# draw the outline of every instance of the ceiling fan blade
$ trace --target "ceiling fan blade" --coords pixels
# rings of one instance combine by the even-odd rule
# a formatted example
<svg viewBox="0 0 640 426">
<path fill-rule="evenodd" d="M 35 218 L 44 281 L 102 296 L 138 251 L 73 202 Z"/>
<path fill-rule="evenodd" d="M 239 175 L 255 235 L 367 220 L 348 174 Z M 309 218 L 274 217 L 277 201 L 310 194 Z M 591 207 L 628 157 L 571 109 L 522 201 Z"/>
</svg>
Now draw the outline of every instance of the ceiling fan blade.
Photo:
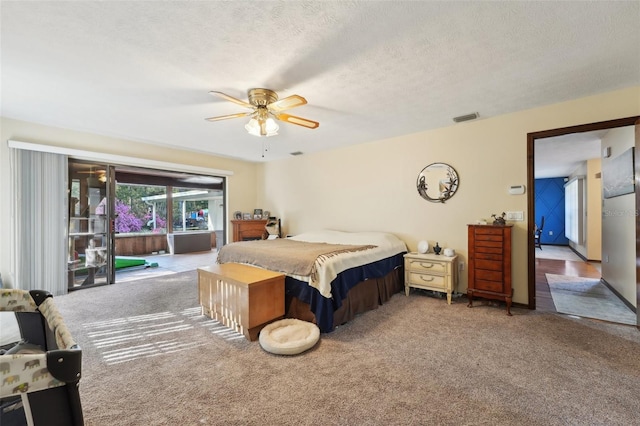
<svg viewBox="0 0 640 426">
<path fill-rule="evenodd" d="M 298 95 L 292 95 L 272 103 L 267 106 L 269 110 L 276 113 L 303 105 L 308 104 L 305 98 Z"/>
<path fill-rule="evenodd" d="M 210 91 L 209 93 L 213 95 L 215 95 L 222 98 L 226 100 L 247 108 L 254 108 L 254 106 L 247 102 L 217 91 Z"/>
<path fill-rule="evenodd" d="M 242 112 L 244 113 L 239 113 L 221 116 L 212 117 L 208 118 L 205 118 L 205 120 L 210 121 L 216 121 L 229 119 L 247 116 L 252 114 L 252 112 Z"/>
<path fill-rule="evenodd" d="M 314 121 L 299 117 L 282 113 L 284 114 L 273 114 L 278 119 L 289 123 L 298 125 L 312 129 L 318 128 L 319 123 Z"/>
</svg>

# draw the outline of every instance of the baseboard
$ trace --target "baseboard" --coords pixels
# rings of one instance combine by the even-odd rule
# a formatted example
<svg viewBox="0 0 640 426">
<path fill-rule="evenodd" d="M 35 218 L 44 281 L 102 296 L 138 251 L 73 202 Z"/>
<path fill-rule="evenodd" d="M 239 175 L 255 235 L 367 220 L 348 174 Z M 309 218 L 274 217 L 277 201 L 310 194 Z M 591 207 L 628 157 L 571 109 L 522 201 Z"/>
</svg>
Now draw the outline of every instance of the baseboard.
<svg viewBox="0 0 640 426">
<path fill-rule="evenodd" d="M 635 313 L 637 314 L 637 309 L 629 302 L 614 288 L 603 278 L 601 278 L 600 281 L 616 295 L 623 303 Z"/>
<path fill-rule="evenodd" d="M 569 245 L 568 247 L 579 257 L 583 260 L 583 261 L 588 262 L 588 259 Z"/>
</svg>

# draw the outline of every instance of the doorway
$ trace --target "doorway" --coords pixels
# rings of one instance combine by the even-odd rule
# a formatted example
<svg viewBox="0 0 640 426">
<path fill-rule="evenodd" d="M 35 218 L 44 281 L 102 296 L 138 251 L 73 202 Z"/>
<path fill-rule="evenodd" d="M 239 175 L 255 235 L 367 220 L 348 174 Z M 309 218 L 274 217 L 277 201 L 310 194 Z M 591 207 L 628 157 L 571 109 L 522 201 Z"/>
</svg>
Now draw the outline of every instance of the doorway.
<svg viewBox="0 0 640 426">
<path fill-rule="evenodd" d="M 73 290 L 114 283 L 127 271 L 158 267 L 157 259 L 149 260 L 152 255 L 172 255 L 182 253 L 202 253 L 225 244 L 226 212 L 224 206 L 226 181 L 224 177 L 200 175 L 189 173 L 83 161 L 70 158 L 68 180 L 69 202 L 69 220 L 68 289 Z"/>
<path fill-rule="evenodd" d="M 635 125 L 636 136 L 635 141 L 636 151 L 640 143 L 639 129 L 640 123 L 639 116 L 627 118 L 583 125 L 532 133 L 528 134 L 527 149 L 527 167 L 529 188 L 535 188 L 535 142 L 540 139 L 554 137 L 576 133 L 592 132 L 594 131 Z M 534 236 L 535 212 L 535 191 L 531 190 L 527 194 L 528 212 L 528 292 L 530 309 L 536 309 L 537 305 L 536 282 L 536 266 Z M 635 205 L 640 207 L 640 190 L 639 185 L 635 185 Z M 639 219 L 636 214 L 634 231 L 637 241 L 640 234 Z M 635 279 L 636 295 L 636 301 L 639 297 L 638 267 L 636 267 Z M 638 255 L 640 251 L 637 243 L 633 257 L 638 265 Z M 640 328 L 640 316 L 636 313 L 637 319 L 636 323 Z M 635 175 L 638 176 L 638 161 L 636 161 Z"/>
</svg>

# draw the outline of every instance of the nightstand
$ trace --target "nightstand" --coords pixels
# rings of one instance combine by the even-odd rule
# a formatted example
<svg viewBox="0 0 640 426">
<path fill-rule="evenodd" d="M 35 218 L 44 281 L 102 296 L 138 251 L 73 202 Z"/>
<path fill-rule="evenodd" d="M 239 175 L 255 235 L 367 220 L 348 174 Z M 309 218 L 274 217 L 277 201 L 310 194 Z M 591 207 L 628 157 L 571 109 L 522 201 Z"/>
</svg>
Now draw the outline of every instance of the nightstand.
<svg viewBox="0 0 640 426">
<path fill-rule="evenodd" d="M 449 257 L 443 255 L 427 254 L 412 252 L 404 255 L 405 281 L 405 294 L 408 296 L 411 287 L 447 293 L 447 298 L 448 304 L 451 304 L 452 293 L 457 282 L 457 256 Z"/>
</svg>

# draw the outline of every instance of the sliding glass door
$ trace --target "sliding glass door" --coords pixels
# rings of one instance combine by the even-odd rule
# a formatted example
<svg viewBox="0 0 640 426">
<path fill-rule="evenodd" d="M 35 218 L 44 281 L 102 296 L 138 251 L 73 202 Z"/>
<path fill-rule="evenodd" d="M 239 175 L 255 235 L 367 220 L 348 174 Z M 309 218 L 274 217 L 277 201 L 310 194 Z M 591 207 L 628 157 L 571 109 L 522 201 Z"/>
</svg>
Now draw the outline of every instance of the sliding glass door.
<svg viewBox="0 0 640 426">
<path fill-rule="evenodd" d="M 70 291 L 75 289 L 97 285 L 108 284 L 114 282 L 114 260 L 113 249 L 114 243 L 112 221 L 113 203 L 110 199 L 113 192 L 113 168 L 106 165 L 69 160 L 69 177 L 68 181 L 69 201 L 69 222 L 67 268 L 67 284 Z"/>
<path fill-rule="evenodd" d="M 69 159 L 69 225 L 67 262 L 69 290 L 114 283 L 126 273 L 156 265 L 158 255 L 180 254 L 209 250 L 224 245 L 224 228 L 225 220 L 224 197 L 225 180 L 221 177 L 196 175 L 187 173 L 94 163 Z"/>
</svg>

